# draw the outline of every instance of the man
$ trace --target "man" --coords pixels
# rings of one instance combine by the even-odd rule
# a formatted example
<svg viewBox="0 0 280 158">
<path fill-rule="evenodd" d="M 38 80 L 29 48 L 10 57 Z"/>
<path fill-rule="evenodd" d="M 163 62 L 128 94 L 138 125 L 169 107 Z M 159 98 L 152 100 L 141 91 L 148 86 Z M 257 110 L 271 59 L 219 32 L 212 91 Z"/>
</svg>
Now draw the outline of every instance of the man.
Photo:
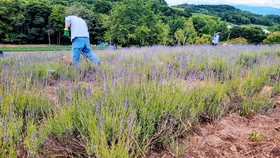
<svg viewBox="0 0 280 158">
<path fill-rule="evenodd" d="M 65 19 L 65 23 L 64 36 L 69 37 L 69 27 L 71 28 L 71 32 L 72 50 L 72 63 L 74 66 L 78 65 L 78 64 L 80 60 L 80 54 L 83 53 L 87 59 L 88 58 L 95 66 L 100 65 L 100 62 L 97 56 L 93 53 L 92 53 L 89 40 L 89 34 L 87 25 L 85 21 L 81 18 L 76 15 L 72 14 L 72 15 L 66 17 Z"/>
<path fill-rule="evenodd" d="M 212 42 L 212 45 L 218 45 L 219 43 L 219 38 L 221 33 L 222 32 L 218 31 L 214 34 Z"/>
</svg>

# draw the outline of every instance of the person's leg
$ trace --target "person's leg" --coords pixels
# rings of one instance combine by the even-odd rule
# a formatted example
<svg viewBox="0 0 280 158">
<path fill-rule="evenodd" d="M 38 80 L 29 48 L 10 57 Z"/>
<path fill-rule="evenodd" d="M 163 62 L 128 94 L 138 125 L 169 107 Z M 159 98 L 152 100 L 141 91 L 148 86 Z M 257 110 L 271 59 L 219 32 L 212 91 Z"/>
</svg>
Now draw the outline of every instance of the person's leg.
<svg viewBox="0 0 280 158">
<path fill-rule="evenodd" d="M 99 60 L 98 58 L 91 50 L 89 39 L 90 38 L 83 38 L 85 43 L 85 46 L 82 50 L 82 54 L 83 52 L 85 56 L 89 59 L 90 59 L 90 60 L 94 65 L 98 65 L 99 64 Z"/>
<path fill-rule="evenodd" d="M 72 45 L 72 63 L 74 66 L 78 65 L 78 64 L 80 60 L 80 53 L 82 50 L 84 46 L 84 44 L 82 40 L 80 39 L 82 38 L 75 38 L 74 40 L 73 38 Z"/>
</svg>

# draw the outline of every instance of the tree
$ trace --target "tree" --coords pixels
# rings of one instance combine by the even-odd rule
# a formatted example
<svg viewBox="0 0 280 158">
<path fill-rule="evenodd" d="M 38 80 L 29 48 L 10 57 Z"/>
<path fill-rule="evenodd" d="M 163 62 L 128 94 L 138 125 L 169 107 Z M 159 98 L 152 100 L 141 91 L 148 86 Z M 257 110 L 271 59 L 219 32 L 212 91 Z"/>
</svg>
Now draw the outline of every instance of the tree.
<svg viewBox="0 0 280 158">
<path fill-rule="evenodd" d="M 174 35 L 174 33 L 179 29 L 183 29 L 184 27 L 184 23 L 185 25 L 186 19 L 184 17 L 180 17 L 169 21 L 168 24 L 170 28 L 170 34 Z"/>
<path fill-rule="evenodd" d="M 64 26 L 65 9 L 65 7 L 59 4 L 53 6 L 52 11 L 49 17 L 49 32 L 55 31 L 56 35 L 56 43 L 59 44 L 61 43 L 60 38 L 61 40 L 61 34 L 63 30 Z M 50 45 L 50 40 L 49 43 Z"/>
<path fill-rule="evenodd" d="M 37 1 L 35 1 L 28 4 L 25 9 L 25 17 L 24 24 L 22 24 L 26 27 L 26 31 L 25 33 L 28 37 L 28 42 L 31 43 L 47 43 L 48 31 L 48 29 L 47 28 L 49 19 L 48 21 L 49 16 L 51 13 L 51 9 L 46 3 Z"/>
<path fill-rule="evenodd" d="M 212 39 L 212 37 L 213 36 L 204 34 L 200 37 L 195 38 L 195 44 L 210 44 Z"/>
<path fill-rule="evenodd" d="M 25 39 L 24 33 L 23 35 L 22 33 L 23 29 L 22 28 L 22 22 L 24 18 L 23 14 L 23 10 L 24 6 L 22 1 L 20 0 L 8 0 L 10 1 L 4 0 L 0 0 L 0 43 L 4 43 L 2 42 L 9 43 L 18 43 L 21 41 L 17 39 L 19 38 L 20 39 Z"/>
<path fill-rule="evenodd" d="M 266 40 L 266 35 L 263 30 L 259 27 L 235 27 L 231 29 L 230 39 L 235 38 L 242 37 L 248 40 L 248 43 L 253 44 L 260 44 L 265 38 Z"/>
<path fill-rule="evenodd" d="M 275 33 L 270 33 L 267 37 L 263 42 L 263 43 L 268 44 L 279 44 L 280 42 L 280 32 L 273 32 Z"/>
<path fill-rule="evenodd" d="M 244 38 L 240 37 L 239 38 L 235 38 L 230 40 L 225 43 L 229 44 L 248 44 L 248 40 Z"/>
<path fill-rule="evenodd" d="M 169 36 L 170 30 L 169 25 L 162 23 L 157 24 L 160 25 L 157 27 L 162 29 L 162 33 L 161 36 L 158 37 L 162 40 L 158 40 L 161 42 L 158 44 L 167 45 L 169 41 L 169 40 L 171 37 Z"/>
<path fill-rule="evenodd" d="M 268 30 L 275 32 L 276 32 L 280 31 L 280 25 L 274 25 L 270 27 L 268 27 Z"/>
<path fill-rule="evenodd" d="M 151 4 L 149 1 L 141 0 L 125 0 L 118 3 L 112 11 L 111 17 L 112 21 L 112 26 L 107 34 L 107 37 L 111 37 L 112 41 L 117 44 L 124 46 L 128 46 L 137 45 L 141 46 L 146 45 L 151 45 L 158 44 L 160 41 L 158 37 L 162 34 L 163 30 L 162 28 L 158 28 L 161 26 L 158 18 L 151 9 Z"/>
<path fill-rule="evenodd" d="M 113 7 L 111 2 L 110 1 L 102 0 L 98 0 L 94 2 L 94 11 L 97 13 L 105 14 L 109 14 L 111 10 Z"/>
<path fill-rule="evenodd" d="M 195 42 L 195 38 L 197 37 L 197 33 L 194 27 L 193 22 L 193 18 L 188 18 L 190 19 L 186 22 L 185 22 L 184 26 L 185 34 L 186 34 L 185 39 L 186 37 L 185 43 L 188 44 L 194 44 Z"/>
<path fill-rule="evenodd" d="M 264 17 L 266 17 L 275 23 L 276 23 L 280 24 L 280 16 L 278 15 L 267 15 Z"/>
<path fill-rule="evenodd" d="M 206 24 L 206 22 L 204 18 L 198 17 L 194 17 L 192 18 L 194 29 L 195 27 L 196 33 L 197 31 L 199 35 L 202 35 L 202 29 Z"/>
<path fill-rule="evenodd" d="M 185 33 L 182 29 L 178 29 L 175 33 L 174 36 L 176 40 L 178 45 L 184 44 L 185 34 Z"/>
</svg>

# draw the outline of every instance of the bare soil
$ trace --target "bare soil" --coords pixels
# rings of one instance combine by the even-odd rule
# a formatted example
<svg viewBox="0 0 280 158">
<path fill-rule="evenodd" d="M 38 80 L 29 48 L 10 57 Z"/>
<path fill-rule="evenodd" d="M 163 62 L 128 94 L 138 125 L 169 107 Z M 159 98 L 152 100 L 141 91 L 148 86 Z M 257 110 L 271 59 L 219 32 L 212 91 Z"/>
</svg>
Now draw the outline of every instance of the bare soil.
<svg viewBox="0 0 280 158">
<path fill-rule="evenodd" d="M 280 95 L 276 99 L 276 108 L 269 114 L 254 114 L 250 116 L 241 116 L 237 113 L 233 113 L 218 120 L 212 122 L 205 125 L 193 127 L 187 134 L 185 138 L 178 143 L 177 147 L 171 148 L 159 153 L 154 152 L 148 155 L 148 157 L 163 157 L 167 158 L 172 157 L 195 158 L 267 158 L 265 157 L 274 158 L 280 158 Z M 258 135 L 255 137 L 252 135 L 254 134 Z"/>
</svg>

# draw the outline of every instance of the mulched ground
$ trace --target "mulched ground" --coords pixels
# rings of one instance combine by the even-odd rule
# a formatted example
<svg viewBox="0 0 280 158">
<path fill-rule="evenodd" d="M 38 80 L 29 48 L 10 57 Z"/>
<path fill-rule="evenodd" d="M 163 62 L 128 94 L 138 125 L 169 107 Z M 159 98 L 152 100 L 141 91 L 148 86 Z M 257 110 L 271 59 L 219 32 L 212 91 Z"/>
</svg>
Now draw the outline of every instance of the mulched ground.
<svg viewBox="0 0 280 158">
<path fill-rule="evenodd" d="M 214 121 L 206 125 L 193 127 L 187 135 L 185 139 L 180 141 L 180 149 L 184 150 L 179 152 L 178 148 L 168 149 L 159 153 L 152 153 L 147 157 L 159 157 L 163 158 L 176 157 L 180 156 L 184 158 L 280 158 L 280 96 L 276 98 L 276 108 L 269 114 L 255 114 L 245 117 L 235 113 L 230 114 L 222 119 Z M 250 136 L 255 133 L 258 136 Z"/>
</svg>

